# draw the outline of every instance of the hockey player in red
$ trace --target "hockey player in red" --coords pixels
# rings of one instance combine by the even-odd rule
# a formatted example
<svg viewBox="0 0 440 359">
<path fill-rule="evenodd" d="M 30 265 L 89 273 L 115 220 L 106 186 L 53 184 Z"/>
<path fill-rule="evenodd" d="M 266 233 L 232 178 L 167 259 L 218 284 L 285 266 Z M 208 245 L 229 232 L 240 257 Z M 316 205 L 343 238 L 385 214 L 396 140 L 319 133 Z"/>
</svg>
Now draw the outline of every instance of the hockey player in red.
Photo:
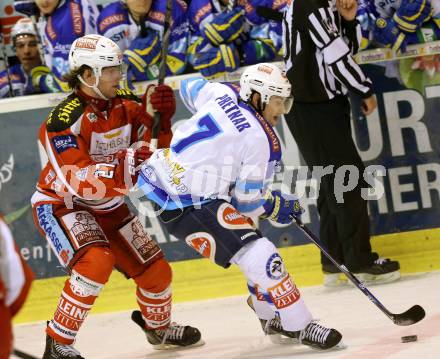
<svg viewBox="0 0 440 359">
<path fill-rule="evenodd" d="M 140 318 L 133 318 L 137 323 L 142 322 L 148 341 L 157 349 L 204 344 L 197 328 L 171 324 L 171 269 L 158 246 L 145 231 L 137 216 L 131 212 L 124 203 L 124 196 L 137 178 L 136 165 L 149 157 L 148 147 L 130 146 L 137 142 L 140 133 L 143 140 L 150 141 L 153 111 L 159 111 L 161 118 L 161 127 L 158 138 L 159 147 L 169 145 L 171 134 L 171 118 L 175 111 L 175 100 L 173 90 L 168 86 L 150 86 L 141 100 L 129 91 L 117 89 L 122 76 L 122 53 L 114 41 L 99 35 L 87 35 L 74 41 L 69 54 L 70 71 L 68 81 L 73 93 L 52 110 L 40 131 L 39 140 L 47 155 L 48 161 L 40 176 L 32 202 L 34 218 L 39 231 L 49 242 L 60 263 L 69 271 L 70 276 L 66 281 L 53 318 L 47 325 L 46 348 L 43 359 L 56 358 L 83 358 L 72 345 L 78 331 L 114 267 L 133 280 L 137 286 L 136 295 L 141 314 Z"/>
<path fill-rule="evenodd" d="M 21 258 L 13 239 L 12 234 L 1 215 L 0 216 L 0 359 L 8 359 L 12 349 L 13 334 L 11 321 L 23 305 L 29 291 L 31 283 L 34 277 L 33 273 L 28 264 Z"/>
</svg>

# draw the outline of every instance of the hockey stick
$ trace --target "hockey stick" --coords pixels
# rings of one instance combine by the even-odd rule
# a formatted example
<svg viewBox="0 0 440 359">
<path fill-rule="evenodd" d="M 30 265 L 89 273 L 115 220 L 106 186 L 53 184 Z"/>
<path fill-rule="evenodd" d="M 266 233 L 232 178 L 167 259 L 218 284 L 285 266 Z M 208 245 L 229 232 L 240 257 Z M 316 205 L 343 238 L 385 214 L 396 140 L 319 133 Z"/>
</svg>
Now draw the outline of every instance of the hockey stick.
<svg viewBox="0 0 440 359">
<path fill-rule="evenodd" d="M 23 352 L 17 349 L 14 349 L 12 354 L 17 357 L 23 359 L 38 359 L 38 358 L 29 354 Z"/>
<path fill-rule="evenodd" d="M 425 317 L 425 311 L 421 306 L 415 305 L 405 312 L 398 314 L 391 313 L 366 287 L 365 284 L 358 280 L 345 266 L 340 264 L 334 259 L 332 257 L 323 246 L 319 239 L 313 234 L 310 229 L 305 226 L 299 218 L 292 217 L 293 220 L 304 233 L 339 270 L 344 273 L 351 282 L 368 297 L 370 301 L 378 307 L 386 316 L 392 320 L 394 324 L 401 326 L 408 326 L 417 323 Z"/>
<path fill-rule="evenodd" d="M 272 21 L 281 22 L 283 19 L 283 12 L 278 11 L 266 6 L 257 6 L 256 9 L 256 14 L 260 16 L 269 20 L 274 20 Z"/>
<path fill-rule="evenodd" d="M 168 48 L 169 40 L 171 32 L 171 20 L 172 0 L 167 0 L 166 5 L 166 10 L 164 22 L 164 33 L 162 41 L 161 58 L 162 60 L 159 67 L 158 85 L 163 85 L 166 74 L 166 59 L 168 52 Z M 155 111 L 152 130 L 152 134 L 150 142 L 150 151 L 153 152 L 157 149 L 158 139 L 158 135 L 160 128 L 160 113 L 156 112 Z"/>
</svg>

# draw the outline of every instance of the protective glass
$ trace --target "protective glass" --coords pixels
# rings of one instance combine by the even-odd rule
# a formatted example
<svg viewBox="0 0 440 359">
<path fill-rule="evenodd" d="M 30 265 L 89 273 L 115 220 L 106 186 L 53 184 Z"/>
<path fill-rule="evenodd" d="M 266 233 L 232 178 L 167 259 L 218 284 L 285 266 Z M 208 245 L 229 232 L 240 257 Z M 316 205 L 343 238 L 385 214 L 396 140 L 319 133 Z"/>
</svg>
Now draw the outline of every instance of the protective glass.
<svg viewBox="0 0 440 359">
<path fill-rule="evenodd" d="M 268 104 L 271 108 L 273 112 L 279 114 L 279 115 L 283 114 L 287 114 L 290 112 L 293 102 L 293 97 L 286 97 L 288 98 L 277 96 L 271 96 L 271 97 Z"/>
<path fill-rule="evenodd" d="M 118 79 L 120 79 L 125 76 L 125 72 L 124 65 L 121 65 L 117 66 L 103 67 L 101 74 L 101 78 L 102 78 L 107 81 L 112 81 Z"/>
</svg>

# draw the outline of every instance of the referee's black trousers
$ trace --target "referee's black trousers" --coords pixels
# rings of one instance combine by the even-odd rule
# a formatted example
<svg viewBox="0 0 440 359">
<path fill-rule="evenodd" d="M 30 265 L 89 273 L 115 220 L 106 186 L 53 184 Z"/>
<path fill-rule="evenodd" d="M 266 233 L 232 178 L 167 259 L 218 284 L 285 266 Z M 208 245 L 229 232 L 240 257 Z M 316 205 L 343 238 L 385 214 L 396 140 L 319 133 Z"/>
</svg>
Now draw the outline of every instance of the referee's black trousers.
<svg viewBox="0 0 440 359">
<path fill-rule="evenodd" d="M 378 255 L 372 252 L 370 242 L 370 225 L 366 202 L 361 195 L 361 188 L 368 188 L 367 183 L 363 180 L 364 166 L 355 146 L 351 133 L 350 112 L 350 105 L 346 96 L 339 96 L 329 101 L 315 103 L 295 102 L 291 111 L 286 117 L 288 125 L 310 170 L 317 166 L 325 167 L 334 165 L 332 173 L 321 178 L 317 204 L 320 217 L 320 238 L 334 258 L 347 266 L 349 270 L 356 271 L 371 265 Z M 349 165 L 353 172 L 358 171 L 359 179 L 357 186 L 351 191 L 342 194 L 341 190 L 342 181 L 335 182 L 335 175 L 339 167 Z M 336 269 L 328 259 L 321 253 L 321 261 L 323 269 L 332 270 Z M 343 195 L 343 202 L 336 199 L 339 192 Z M 349 175 L 345 172 L 345 185 Z"/>
</svg>

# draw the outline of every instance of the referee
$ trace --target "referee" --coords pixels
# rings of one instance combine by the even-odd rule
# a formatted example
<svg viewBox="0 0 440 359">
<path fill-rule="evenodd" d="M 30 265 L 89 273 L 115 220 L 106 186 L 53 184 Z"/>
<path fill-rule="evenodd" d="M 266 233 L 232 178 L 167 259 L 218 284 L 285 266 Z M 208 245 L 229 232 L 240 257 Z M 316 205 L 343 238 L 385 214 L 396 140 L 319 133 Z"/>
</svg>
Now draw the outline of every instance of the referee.
<svg viewBox="0 0 440 359">
<path fill-rule="evenodd" d="M 335 173 L 340 166 L 347 165 L 355 166 L 359 172 L 359 178 L 363 179 L 364 167 L 351 135 L 350 108 L 347 94 L 349 90 L 362 98 L 362 108 L 365 115 L 371 114 L 377 106 L 371 82 L 352 58 L 352 54 L 357 52 L 361 36 L 360 27 L 356 20 L 357 0 L 292 0 L 283 18 L 284 58 L 288 77 L 291 83 L 294 100 L 293 108 L 286 118 L 289 127 L 309 168 L 313 170 L 314 166 L 333 166 L 333 173 L 325 176 L 321 179 L 318 201 L 318 211 L 320 215 L 320 238 L 335 259 L 344 264 L 362 280 L 368 282 L 381 283 L 393 281 L 400 277 L 399 262 L 381 258 L 372 251 L 370 243 L 370 224 L 367 209 L 367 203 L 361 196 L 361 188 L 368 186 L 361 180 L 353 190 L 344 194 L 342 203 L 338 202 L 335 193 Z M 339 279 L 339 270 L 321 253 L 321 261 L 324 274 L 324 285 L 335 286 L 343 284 Z"/>
</svg>

